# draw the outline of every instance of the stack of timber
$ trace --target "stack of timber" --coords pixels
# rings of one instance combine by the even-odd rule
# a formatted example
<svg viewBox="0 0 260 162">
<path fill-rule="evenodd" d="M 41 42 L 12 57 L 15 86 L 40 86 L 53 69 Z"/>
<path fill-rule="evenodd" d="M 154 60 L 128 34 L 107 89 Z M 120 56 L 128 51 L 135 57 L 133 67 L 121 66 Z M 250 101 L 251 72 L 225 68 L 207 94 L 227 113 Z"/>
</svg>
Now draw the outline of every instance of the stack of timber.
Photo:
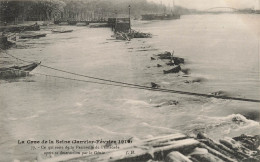
<svg viewBox="0 0 260 162">
<path fill-rule="evenodd" d="M 152 38 L 152 34 L 150 33 L 146 33 L 133 30 L 131 30 L 131 33 L 129 34 L 131 34 L 133 38 Z"/>
<path fill-rule="evenodd" d="M 139 32 L 134 30 L 131 30 L 131 32 L 115 32 L 114 37 L 119 40 L 125 40 L 129 41 L 134 38 L 151 38 L 152 36 L 152 34 L 148 33 Z"/>
<path fill-rule="evenodd" d="M 33 24 L 35 25 L 12 25 L 4 26 L 0 26 L 0 32 L 14 32 L 29 31 L 36 31 L 40 30 L 40 26 L 37 24 Z"/>
<path fill-rule="evenodd" d="M 104 154 L 88 155 L 74 155 L 58 156 L 51 158 L 43 159 L 38 156 L 38 160 L 45 161 L 50 161 L 55 162 L 60 161 L 69 162 L 67 161 L 80 162 L 89 162 L 87 161 L 96 162 L 104 161 L 119 162 L 151 162 L 155 161 L 164 162 L 217 162 L 215 161 L 224 162 L 258 162 L 260 159 L 260 152 L 259 148 L 260 140 L 260 135 L 252 136 L 242 135 L 238 137 L 232 138 L 225 138 L 217 142 L 210 139 L 204 134 L 200 133 L 195 137 L 189 137 L 181 133 L 177 133 L 177 134 L 162 136 L 144 140 L 122 146 L 121 145 L 119 150 L 112 151 L 108 151 Z"/>
<path fill-rule="evenodd" d="M 29 64 L 24 66 L 13 66 L 5 68 L 0 68 L 0 79 L 11 79 L 19 77 L 25 77 L 29 75 L 29 72 L 36 68 L 40 63 L 31 63 L 33 64 Z"/>
</svg>

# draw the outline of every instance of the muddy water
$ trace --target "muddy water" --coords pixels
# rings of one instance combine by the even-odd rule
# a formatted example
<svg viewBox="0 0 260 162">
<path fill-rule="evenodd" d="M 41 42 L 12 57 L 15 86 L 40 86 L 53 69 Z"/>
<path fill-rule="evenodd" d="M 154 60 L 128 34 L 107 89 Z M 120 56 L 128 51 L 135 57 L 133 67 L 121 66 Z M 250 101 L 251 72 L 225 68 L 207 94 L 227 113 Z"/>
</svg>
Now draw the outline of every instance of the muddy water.
<svg viewBox="0 0 260 162">
<path fill-rule="evenodd" d="M 68 26 L 63 28 L 73 29 L 73 33 L 55 34 L 51 33 L 51 28 L 59 27 L 44 27 L 40 32 L 47 33 L 47 37 L 33 40 L 19 40 L 16 48 L 9 49 L 6 52 L 22 59 L 34 61 L 41 61 L 43 65 L 91 76 L 148 86 L 152 81 L 164 88 L 202 93 L 222 92 L 227 96 L 258 99 L 260 90 L 259 79 L 259 23 L 260 15 L 233 15 L 197 15 L 183 16 L 180 20 L 170 21 L 133 22 L 134 29 L 152 33 L 154 37 L 150 39 L 134 39 L 130 42 L 118 41 L 110 37 L 112 33 L 110 29 L 79 27 Z M 133 89 L 60 79 L 42 75 L 38 73 L 84 80 L 93 80 L 86 78 L 63 73 L 42 67 L 37 67 L 30 77 L 15 80 L 1 81 L 0 88 L 0 99 L 1 107 L 0 120 L 1 144 L 0 161 L 34 159 L 40 151 L 32 151 L 28 145 L 18 145 L 17 140 L 37 140 L 50 139 L 69 140 L 76 139 L 80 140 L 93 139 L 127 139 L 132 137 L 136 139 L 179 132 L 190 134 L 202 131 L 216 139 L 226 136 L 236 136 L 242 133 L 251 134 L 259 134 L 259 104 L 255 103 L 215 99 Z M 181 67 L 189 70 L 190 74 L 163 74 L 163 70 L 171 69 L 161 60 L 150 61 L 150 57 L 167 50 L 175 50 L 175 55 L 185 58 L 186 63 Z M 22 63 L 10 58 L 8 60 L 13 63 Z M 157 69 L 157 64 L 164 66 Z"/>
</svg>

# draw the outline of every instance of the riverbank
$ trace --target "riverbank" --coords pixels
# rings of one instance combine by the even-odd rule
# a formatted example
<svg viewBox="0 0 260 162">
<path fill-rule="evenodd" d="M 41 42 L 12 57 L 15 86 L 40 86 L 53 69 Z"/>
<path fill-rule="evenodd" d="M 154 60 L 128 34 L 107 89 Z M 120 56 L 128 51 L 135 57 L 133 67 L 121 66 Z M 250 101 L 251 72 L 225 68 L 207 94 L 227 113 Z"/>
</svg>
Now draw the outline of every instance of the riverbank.
<svg viewBox="0 0 260 162">
<path fill-rule="evenodd" d="M 0 26 L 0 32 L 15 32 L 30 31 L 36 31 L 40 30 L 40 26 L 37 24 L 30 25 L 28 24 L 20 24 L 18 25 L 12 25 L 4 26 Z"/>
</svg>

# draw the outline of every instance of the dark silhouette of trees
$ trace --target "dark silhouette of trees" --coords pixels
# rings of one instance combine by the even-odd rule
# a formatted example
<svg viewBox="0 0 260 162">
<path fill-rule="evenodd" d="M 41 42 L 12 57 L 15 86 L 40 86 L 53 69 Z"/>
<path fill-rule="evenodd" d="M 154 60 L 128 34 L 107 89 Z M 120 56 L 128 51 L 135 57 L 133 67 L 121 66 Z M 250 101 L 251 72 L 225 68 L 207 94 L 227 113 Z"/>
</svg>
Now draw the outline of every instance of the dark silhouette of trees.
<svg viewBox="0 0 260 162">
<path fill-rule="evenodd" d="M 161 13 L 165 11 L 165 6 L 164 6 L 143 0 L 36 0 L 28 0 L 24 1 L 18 0 L 2 0 L 0 3 L 0 21 L 8 23 L 18 21 L 41 21 L 57 19 L 63 18 L 70 19 L 78 19 L 97 18 L 106 17 L 104 18 L 119 16 L 117 17 L 128 16 L 128 6 L 131 5 L 131 9 L 132 17 L 138 18 L 141 14 L 152 13 Z"/>
</svg>

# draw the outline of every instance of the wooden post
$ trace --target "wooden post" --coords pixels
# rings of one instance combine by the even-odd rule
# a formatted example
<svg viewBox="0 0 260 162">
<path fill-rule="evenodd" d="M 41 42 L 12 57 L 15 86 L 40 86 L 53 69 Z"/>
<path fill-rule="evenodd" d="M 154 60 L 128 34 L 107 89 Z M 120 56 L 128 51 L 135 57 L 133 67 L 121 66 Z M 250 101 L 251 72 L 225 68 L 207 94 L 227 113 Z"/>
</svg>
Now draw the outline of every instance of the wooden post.
<svg viewBox="0 0 260 162">
<path fill-rule="evenodd" d="M 129 4 L 129 31 L 131 34 L 131 6 Z"/>
</svg>

